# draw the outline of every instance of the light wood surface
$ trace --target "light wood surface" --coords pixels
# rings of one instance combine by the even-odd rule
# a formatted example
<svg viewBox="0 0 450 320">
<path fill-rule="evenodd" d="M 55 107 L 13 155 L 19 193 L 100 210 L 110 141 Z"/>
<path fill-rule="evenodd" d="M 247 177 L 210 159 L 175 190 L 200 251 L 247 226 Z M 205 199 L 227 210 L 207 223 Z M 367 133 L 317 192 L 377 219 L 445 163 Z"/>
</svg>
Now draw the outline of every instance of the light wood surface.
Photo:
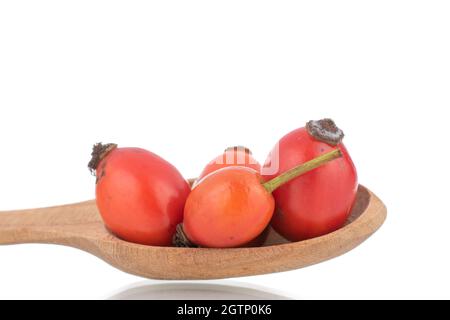
<svg viewBox="0 0 450 320">
<path fill-rule="evenodd" d="M 289 243 L 272 230 L 264 246 L 253 248 L 221 249 L 152 247 L 128 243 L 113 236 L 105 229 L 98 212 L 94 201 L 54 207 L 16 211 L 0 212 L 0 244 L 41 243 L 56 244 L 74 247 L 88 252 L 104 260 L 113 266 L 123 271 L 140 276 L 155 279 L 214 279 L 246 276 L 278 272 L 301 268 L 336 257 L 356 247 L 374 233 L 385 221 L 387 210 L 381 200 L 365 187 L 359 186 L 356 205 L 346 226 L 337 231 L 324 236 L 296 243 Z"/>
</svg>

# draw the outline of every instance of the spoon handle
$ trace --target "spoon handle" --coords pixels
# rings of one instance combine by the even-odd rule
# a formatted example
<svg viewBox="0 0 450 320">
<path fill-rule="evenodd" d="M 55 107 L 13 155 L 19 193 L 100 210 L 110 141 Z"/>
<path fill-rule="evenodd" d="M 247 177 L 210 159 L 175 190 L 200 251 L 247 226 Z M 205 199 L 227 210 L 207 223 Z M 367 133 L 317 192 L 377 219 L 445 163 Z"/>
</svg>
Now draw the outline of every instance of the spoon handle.
<svg viewBox="0 0 450 320">
<path fill-rule="evenodd" d="M 93 201 L 82 202 L 82 203 L 44 208 L 0 212 L 0 245 L 26 243 L 43 243 L 70 244 L 70 238 L 75 236 L 88 234 L 89 230 L 85 230 L 82 226 L 90 223 L 100 221 L 100 218 L 93 202 Z"/>
</svg>

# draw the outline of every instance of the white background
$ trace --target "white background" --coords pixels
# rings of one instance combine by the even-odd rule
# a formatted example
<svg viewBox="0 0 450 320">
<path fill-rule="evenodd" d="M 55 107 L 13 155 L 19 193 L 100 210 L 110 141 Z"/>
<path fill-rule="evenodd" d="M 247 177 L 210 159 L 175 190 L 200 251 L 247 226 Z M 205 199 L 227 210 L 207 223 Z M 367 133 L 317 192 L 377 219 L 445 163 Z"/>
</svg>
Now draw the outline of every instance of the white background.
<svg viewBox="0 0 450 320">
<path fill-rule="evenodd" d="M 214 283 L 245 287 L 262 286 L 264 291 L 294 298 L 450 298 L 450 268 L 449 143 L 450 137 L 446 112 L 450 106 L 450 5 L 448 1 L 168 1 L 18 1 L 0 1 L 0 209 L 6 210 L 76 202 L 94 197 L 94 180 L 86 168 L 92 144 L 97 141 L 116 142 L 123 146 L 139 146 L 152 150 L 175 164 L 186 177 L 197 176 L 205 163 L 229 145 L 242 144 L 250 146 L 261 162 L 280 136 L 312 119 L 331 117 L 346 131 L 346 143 L 359 171 L 360 181 L 379 195 L 388 206 L 388 219 L 380 231 L 362 245 L 344 256 L 302 270 Z M 106 298 L 143 279 L 121 273 L 89 254 L 69 248 L 46 245 L 0 246 L 0 298 Z"/>
</svg>

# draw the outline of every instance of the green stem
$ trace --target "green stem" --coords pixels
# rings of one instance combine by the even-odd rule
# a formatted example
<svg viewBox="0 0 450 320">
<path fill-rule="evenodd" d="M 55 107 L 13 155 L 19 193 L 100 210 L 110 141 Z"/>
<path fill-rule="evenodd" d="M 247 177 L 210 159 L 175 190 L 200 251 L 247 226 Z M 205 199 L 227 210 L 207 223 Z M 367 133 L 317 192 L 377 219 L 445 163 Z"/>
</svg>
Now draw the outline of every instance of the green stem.
<svg viewBox="0 0 450 320">
<path fill-rule="evenodd" d="M 291 169 L 280 175 L 264 183 L 263 185 L 269 193 L 271 193 L 278 188 L 284 184 L 298 177 L 327 163 L 338 158 L 342 157 L 342 153 L 338 148 L 332 151 Z"/>
</svg>

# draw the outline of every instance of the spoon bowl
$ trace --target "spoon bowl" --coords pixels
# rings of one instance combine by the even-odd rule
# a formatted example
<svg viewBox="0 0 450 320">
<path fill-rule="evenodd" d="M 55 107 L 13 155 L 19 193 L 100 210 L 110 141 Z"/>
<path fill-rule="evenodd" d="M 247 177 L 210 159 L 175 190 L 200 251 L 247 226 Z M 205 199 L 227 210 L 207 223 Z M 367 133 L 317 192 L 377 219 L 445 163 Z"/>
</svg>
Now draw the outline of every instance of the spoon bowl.
<svg viewBox="0 0 450 320">
<path fill-rule="evenodd" d="M 387 212 L 386 207 L 378 197 L 365 187 L 359 186 L 355 205 L 346 225 L 339 230 L 323 236 L 299 242 L 289 242 L 270 229 L 267 240 L 262 247 L 223 249 L 162 247 L 147 246 L 126 242 L 109 233 L 104 226 L 94 200 L 75 204 L 44 208 L 4 212 L 0 212 L 0 244 L 40 243 L 64 245 L 77 248 L 89 252 L 124 272 L 152 279 L 183 280 L 216 279 L 258 275 L 298 269 L 328 260 L 343 254 L 354 248 L 371 236 L 384 222 Z"/>
</svg>

